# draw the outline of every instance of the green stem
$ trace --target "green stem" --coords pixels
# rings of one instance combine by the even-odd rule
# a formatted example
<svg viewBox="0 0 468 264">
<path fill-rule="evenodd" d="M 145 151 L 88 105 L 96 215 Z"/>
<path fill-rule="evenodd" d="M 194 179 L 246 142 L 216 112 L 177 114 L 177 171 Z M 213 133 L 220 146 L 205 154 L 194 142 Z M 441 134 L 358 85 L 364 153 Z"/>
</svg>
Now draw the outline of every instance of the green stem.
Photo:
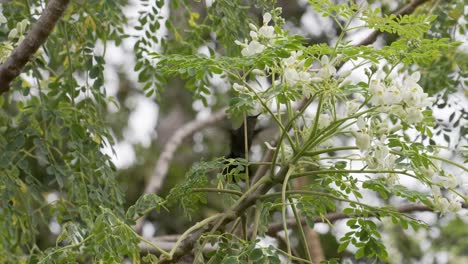
<svg viewBox="0 0 468 264">
<path fill-rule="evenodd" d="M 259 199 L 264 200 L 276 197 L 281 195 L 282 196 L 288 194 L 288 195 L 297 194 L 303 195 L 320 196 L 326 197 L 339 201 L 356 204 L 364 207 L 369 208 L 376 209 L 376 208 L 360 202 L 340 197 L 335 196 L 329 193 L 307 190 L 292 190 L 288 191 L 284 192 L 286 193 L 281 192 L 277 192 L 264 195 L 260 197 L 259 198 Z M 382 211 L 384 209 L 378 209 Z"/>
<path fill-rule="evenodd" d="M 468 172 L 468 168 L 465 167 L 460 164 L 459 164 L 455 162 L 438 156 L 428 155 L 426 155 L 430 158 L 442 161 L 457 167 L 465 171 L 466 172 Z"/>
<path fill-rule="evenodd" d="M 252 231 L 252 236 L 251 240 L 254 241 L 256 240 L 257 236 L 261 213 L 263 209 L 263 204 L 262 202 L 258 200 L 256 204 L 254 219 L 254 223 Z"/>
<path fill-rule="evenodd" d="M 290 165 L 288 172 L 287 172 L 283 183 L 281 195 L 282 199 L 282 213 L 283 227 L 285 234 L 286 243 L 289 256 L 290 254 L 291 256 L 291 244 L 289 238 L 287 223 L 286 206 L 286 196 L 289 178 L 294 170 L 294 165 Z M 288 264 L 291 260 L 291 258 L 288 258 Z"/>
<path fill-rule="evenodd" d="M 345 150 L 355 150 L 359 149 L 358 147 L 354 146 L 344 146 L 346 147 L 342 147 L 328 148 L 323 150 L 315 151 L 306 151 L 304 154 L 304 156 L 308 156 L 312 157 L 317 155 L 325 153 L 338 151 Z"/>
<path fill-rule="evenodd" d="M 285 134 L 287 134 L 289 130 L 292 126 L 294 121 L 300 116 L 304 113 L 305 109 L 312 103 L 315 98 L 316 94 L 310 98 L 308 100 L 302 109 L 290 120 L 289 121 L 284 132 L 283 130 L 280 136 L 280 137 L 276 143 L 277 148 L 274 153 L 272 160 L 271 168 L 275 168 L 279 152 L 279 146 L 281 146 L 281 142 L 283 141 L 284 135 Z M 274 176 L 274 170 L 270 168 L 270 176 L 273 180 Z"/>
<path fill-rule="evenodd" d="M 308 149 L 317 145 L 325 139 L 332 136 L 337 133 L 338 133 L 338 128 L 344 123 L 348 120 L 357 118 L 358 117 L 364 114 L 369 112 L 374 111 L 375 107 L 374 107 L 365 111 L 357 113 L 348 117 L 338 120 L 337 120 L 321 131 L 320 136 L 313 140 L 314 138 L 313 137 L 309 137 L 309 138 L 304 145 L 304 147 L 296 153 L 292 160 L 293 164 L 295 162 L 302 157 L 303 153 Z"/>
<path fill-rule="evenodd" d="M 301 218 L 296 207 L 296 206 L 293 201 L 292 198 L 288 197 L 289 202 L 291 206 L 296 222 L 297 227 L 299 230 L 300 235 L 302 244 L 304 248 L 304 250 L 308 260 L 312 262 L 312 259 L 309 251 L 309 247 L 307 241 L 303 227 L 301 223 Z"/>
<path fill-rule="evenodd" d="M 318 171 L 311 171 L 299 173 L 296 173 L 290 176 L 293 179 L 305 176 L 310 176 L 320 174 L 325 174 L 330 173 L 328 174 L 343 173 L 393 173 L 406 175 L 415 178 L 417 177 L 405 171 L 385 170 L 320 170 Z"/>
<path fill-rule="evenodd" d="M 201 228 L 214 220 L 222 216 L 224 216 L 224 213 L 219 213 L 205 219 L 200 222 L 198 222 L 194 225 L 185 231 L 179 238 L 172 249 L 169 253 L 168 257 L 170 260 L 182 242 L 189 234 L 198 229 Z"/>
<path fill-rule="evenodd" d="M 166 251 L 150 241 L 139 235 L 134 232 L 135 235 L 142 241 L 150 245 L 162 254 L 167 257 L 171 257 L 170 253 Z"/>
<path fill-rule="evenodd" d="M 192 192 L 205 192 L 222 193 L 231 194 L 239 196 L 242 196 L 243 194 L 242 192 L 238 191 L 225 189 L 209 188 L 194 188 L 193 187 Z"/>
<path fill-rule="evenodd" d="M 278 248 L 275 248 L 275 250 L 276 250 L 282 254 L 286 256 L 290 259 L 295 260 L 301 262 L 312 264 L 314 264 L 314 263 L 308 260 L 300 258 L 301 257 L 297 257 L 282 250 Z"/>
<path fill-rule="evenodd" d="M 78 247 L 82 245 L 87 241 L 93 237 L 92 233 L 91 235 L 86 238 L 80 242 L 76 244 L 68 245 L 57 249 L 53 251 L 43 258 L 38 262 L 39 264 L 44 263 L 48 263 L 45 261 L 55 254 L 59 252 L 64 251 L 71 248 Z"/>
<path fill-rule="evenodd" d="M 248 136 L 247 117 L 245 113 L 243 114 L 244 130 L 244 147 L 245 159 L 247 162 L 247 163 L 245 171 L 246 175 L 245 184 L 245 190 L 249 189 L 250 184 L 249 179 L 249 171 L 248 167 L 249 155 Z M 250 128 L 253 129 L 255 128 Z"/>
<path fill-rule="evenodd" d="M 317 108 L 316 114 L 313 125 L 312 131 L 310 135 L 309 140 L 314 139 L 318 128 L 318 126 L 319 118 L 323 102 L 323 94 L 321 94 L 319 100 Z"/>
</svg>

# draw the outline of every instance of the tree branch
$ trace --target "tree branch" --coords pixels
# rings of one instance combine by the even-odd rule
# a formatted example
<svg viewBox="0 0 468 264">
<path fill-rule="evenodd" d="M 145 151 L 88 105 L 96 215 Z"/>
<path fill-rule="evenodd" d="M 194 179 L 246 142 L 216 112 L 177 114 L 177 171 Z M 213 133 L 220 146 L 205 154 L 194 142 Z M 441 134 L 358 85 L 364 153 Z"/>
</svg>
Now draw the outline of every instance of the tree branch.
<svg viewBox="0 0 468 264">
<path fill-rule="evenodd" d="M 10 83 L 18 76 L 19 76 L 23 68 L 42 44 L 43 45 L 53 30 L 57 22 L 63 14 L 71 0 L 50 0 L 36 24 L 33 27 L 31 31 L 29 31 L 25 38 L 20 44 L 12 53 L 6 61 L 6 62 L 0 65 L 0 94 L 7 92 L 10 88 Z"/>
<path fill-rule="evenodd" d="M 166 250 L 171 250 L 180 236 L 181 235 L 172 235 L 170 236 L 162 236 L 154 237 L 148 240 L 150 241 Z M 341 220 L 350 218 L 356 215 L 351 214 L 334 213 L 329 213 L 322 218 L 318 217 L 313 221 L 316 223 L 332 223 Z M 432 212 L 433 210 L 425 205 L 413 204 L 408 204 L 395 209 L 400 213 L 407 213 L 428 211 Z M 271 224 L 265 234 L 270 236 L 275 237 L 278 232 L 283 231 L 283 223 L 274 223 L 276 224 Z M 286 221 L 288 228 L 292 228 L 297 226 L 297 222 L 295 218 L 290 218 Z M 148 246 L 143 243 L 140 244 L 140 249 L 144 250 L 148 250 L 154 253 L 159 254 L 159 252 L 154 251 L 154 249 Z M 307 225 L 305 218 L 301 218 L 301 225 Z M 216 249 L 210 246 L 203 250 L 210 251 Z M 468 208 L 468 203 L 463 203 L 462 207 L 466 209 Z"/>
<path fill-rule="evenodd" d="M 315 223 L 322 223 L 335 222 L 335 221 L 349 218 L 355 216 L 354 214 L 334 213 L 328 213 L 323 218 L 319 217 L 314 220 Z M 409 205 L 404 205 L 400 207 L 396 208 L 396 211 L 400 213 L 406 213 L 426 211 L 434 211 L 429 207 L 424 205 L 416 204 L 407 204 Z M 283 231 L 283 223 L 276 223 L 269 226 L 266 234 L 271 236 L 275 236 L 277 232 Z M 297 225 L 297 223 L 295 219 L 292 218 L 287 220 L 288 227 L 293 227 Z M 461 208 L 468 208 L 468 203 L 463 203 Z M 307 224 L 304 217 L 301 221 L 302 226 Z"/>
<path fill-rule="evenodd" d="M 426 2 L 428 2 L 428 0 L 414 0 L 408 4 L 404 6 L 400 9 L 394 12 L 395 15 L 400 16 L 411 14 L 418 6 Z M 380 30 L 375 30 L 369 35 L 355 46 L 360 46 L 369 45 L 375 42 L 378 36 L 384 32 L 378 31 Z"/>
<path fill-rule="evenodd" d="M 208 119 L 202 120 L 194 120 L 177 129 L 170 139 L 166 143 L 162 152 L 157 161 L 153 175 L 151 176 L 147 185 L 144 192 L 147 193 L 153 193 L 158 191 L 163 181 L 166 176 L 170 163 L 174 157 L 174 153 L 185 138 L 202 129 L 209 126 L 213 125 L 227 117 L 226 111 L 225 107 L 211 115 Z"/>
<path fill-rule="evenodd" d="M 211 115 L 208 119 L 202 120 L 194 120 L 177 129 L 164 146 L 163 150 L 158 159 L 153 173 L 149 179 L 144 191 L 145 194 L 158 192 L 167 174 L 168 169 L 176 151 L 184 139 L 196 132 L 204 128 L 215 124 L 223 120 L 227 117 L 226 108 L 224 108 Z M 142 216 L 137 222 L 135 226 L 135 230 L 140 233 L 146 218 Z"/>
</svg>

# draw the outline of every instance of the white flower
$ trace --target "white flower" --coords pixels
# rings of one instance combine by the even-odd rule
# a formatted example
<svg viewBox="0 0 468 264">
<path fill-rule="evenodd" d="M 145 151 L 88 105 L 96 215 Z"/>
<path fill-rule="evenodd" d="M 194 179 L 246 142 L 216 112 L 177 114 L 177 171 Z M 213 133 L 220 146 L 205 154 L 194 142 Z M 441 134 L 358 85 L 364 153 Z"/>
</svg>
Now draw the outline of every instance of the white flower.
<svg viewBox="0 0 468 264">
<path fill-rule="evenodd" d="M 332 120 L 332 117 L 328 114 L 320 114 L 319 117 L 318 128 L 321 129 L 326 127 L 329 126 Z"/>
<path fill-rule="evenodd" d="M 404 77 L 401 82 L 397 82 L 394 80 L 389 80 L 387 79 L 385 83 L 382 80 L 383 77 L 378 77 L 370 81 L 369 90 L 372 97 L 370 101 L 372 105 L 383 107 L 379 110 L 382 112 L 386 112 L 398 116 L 403 120 L 411 124 L 420 123 L 424 117 L 422 112 L 425 107 L 432 105 L 434 99 L 428 96 L 423 90 L 421 86 L 417 83 L 420 78 L 420 74 L 416 72 L 410 76 Z M 376 75 L 377 76 L 381 75 L 379 71 Z"/>
<path fill-rule="evenodd" d="M 462 206 L 461 201 L 457 200 L 450 200 L 448 208 L 448 211 L 455 213 L 461 210 Z"/>
<path fill-rule="evenodd" d="M 273 44 L 274 40 L 276 36 L 275 31 L 273 26 L 268 26 L 268 24 L 271 20 L 272 16 L 268 13 L 265 13 L 263 17 L 264 22 L 262 27 L 258 28 L 253 24 L 250 23 L 249 26 L 251 30 L 250 33 L 251 41 L 249 42 L 246 40 L 242 43 L 236 40 L 235 43 L 243 47 L 240 53 L 244 56 L 252 56 L 257 54 L 263 52 L 268 45 Z"/>
<path fill-rule="evenodd" d="M 292 68 L 286 68 L 284 71 L 284 76 L 283 74 L 284 80 L 285 82 L 290 84 L 293 85 L 296 83 L 299 78 L 299 75 L 296 69 Z"/>
<path fill-rule="evenodd" d="M 398 174 L 394 173 L 389 173 L 385 176 L 387 176 L 386 179 L 387 184 L 393 185 L 399 181 L 399 178 Z"/>
<path fill-rule="evenodd" d="M 250 33 L 249 34 L 252 39 L 257 39 L 258 37 L 258 33 L 254 31 L 250 31 Z"/>
<path fill-rule="evenodd" d="M 413 124 L 414 124 L 418 123 L 422 121 L 424 117 L 422 113 L 422 109 L 415 107 L 408 107 L 406 110 L 406 115 L 401 117 L 403 118 L 401 119 L 405 119 L 408 123 Z"/>
<path fill-rule="evenodd" d="M 8 39 L 11 40 L 12 40 L 18 36 L 18 30 L 15 28 L 11 30 L 8 35 Z"/>
<path fill-rule="evenodd" d="M 364 159 L 369 169 L 377 169 L 379 168 L 379 164 L 377 159 L 369 153 L 368 152 Z"/>
<path fill-rule="evenodd" d="M 287 68 L 284 70 L 284 74 L 283 76 L 286 83 L 291 85 L 292 86 L 293 86 L 299 83 L 307 83 L 310 79 L 310 75 L 306 72 L 298 72 L 296 69 L 292 68 Z"/>
<path fill-rule="evenodd" d="M 273 26 L 269 26 L 263 25 L 258 31 L 259 36 L 268 39 L 272 39 L 276 36 L 275 33 L 274 28 Z"/>
<path fill-rule="evenodd" d="M 238 92 L 240 93 L 244 93 L 248 92 L 248 90 L 245 86 L 241 85 L 237 84 L 239 83 L 234 83 L 233 85 L 233 89 Z"/>
<path fill-rule="evenodd" d="M 367 126 L 367 124 L 363 116 L 359 116 L 356 123 L 357 123 L 357 125 L 360 130 L 364 130 Z"/>
<path fill-rule="evenodd" d="M 430 168 L 422 168 L 421 171 L 427 179 L 428 178 L 433 179 L 434 182 L 434 179 L 438 178 L 438 174 L 437 176 L 436 173 L 432 168 L 433 167 L 428 167 Z"/>
<path fill-rule="evenodd" d="M 389 153 L 390 151 L 388 147 L 380 142 L 378 142 L 373 150 L 374 151 L 369 151 L 366 155 L 364 159 L 365 159 L 366 163 L 370 169 L 389 170 L 390 170 L 394 169 L 395 165 L 395 160 L 398 158 L 394 155 Z M 385 175 L 388 176 L 390 175 Z"/>
<path fill-rule="evenodd" d="M 258 31 L 258 29 L 254 24 L 250 23 L 249 24 L 249 28 L 254 31 Z"/>
<path fill-rule="evenodd" d="M 389 151 L 388 147 L 379 143 L 376 147 L 375 150 L 375 154 L 374 154 L 376 159 L 377 159 L 379 163 L 384 164 L 385 158 L 386 160 L 388 153 L 389 155 Z"/>
<path fill-rule="evenodd" d="M 386 159 L 384 165 L 385 168 L 389 170 L 391 170 L 395 168 L 395 162 L 397 158 L 397 156 L 393 154 L 389 154 Z"/>
<path fill-rule="evenodd" d="M 385 91 L 385 87 L 381 82 L 380 80 L 371 80 L 369 87 L 369 90 L 372 96 L 371 100 L 371 104 L 376 105 L 380 105 L 384 104 Z"/>
<path fill-rule="evenodd" d="M 265 46 L 261 44 L 257 41 L 256 40 L 252 40 L 245 48 L 241 50 L 241 54 L 244 56 L 252 56 L 259 53 L 263 52 L 265 48 Z"/>
<path fill-rule="evenodd" d="M 265 71 L 258 69 L 253 69 L 252 72 L 252 74 L 264 76 L 266 76 Z"/>
<path fill-rule="evenodd" d="M 444 176 L 439 175 L 434 173 L 432 179 L 434 183 L 439 184 L 443 187 L 447 189 L 452 189 L 458 187 L 461 183 L 459 179 L 454 175 L 450 173 L 448 175 Z"/>
<path fill-rule="evenodd" d="M 354 133 L 354 134 L 356 141 L 356 145 L 361 151 L 365 151 L 369 149 L 371 145 L 371 136 L 365 133 Z"/>
<path fill-rule="evenodd" d="M 407 86 L 403 83 L 402 92 L 402 98 L 404 102 L 408 105 L 412 105 L 416 106 L 421 104 L 423 97 L 424 93 L 422 89 L 419 85 L 413 86 Z"/>
<path fill-rule="evenodd" d="M 0 12 L 0 24 L 4 24 L 7 23 L 7 20 L 5 16 Z"/>
<path fill-rule="evenodd" d="M 321 62 L 322 68 L 318 71 L 317 76 L 323 79 L 328 79 L 333 76 L 336 75 L 336 69 L 330 62 L 328 56 L 324 55 L 323 57 L 322 55 Z"/>
<path fill-rule="evenodd" d="M 384 105 L 385 104 L 390 105 L 397 104 L 401 102 L 401 94 L 399 89 L 395 87 L 387 87 L 387 88 L 384 93 L 383 98 Z"/>
<path fill-rule="evenodd" d="M 461 198 L 452 194 L 450 198 L 451 199 L 448 199 L 442 196 L 440 189 L 438 186 L 432 186 L 433 197 L 432 201 L 434 208 L 435 212 L 440 212 L 442 216 L 443 215 L 450 212 L 458 212 L 461 208 Z"/>
<path fill-rule="evenodd" d="M 263 16 L 263 22 L 264 24 L 268 24 L 271 20 L 272 18 L 271 14 L 267 12 L 267 14 L 266 12 Z"/>
<path fill-rule="evenodd" d="M 302 51 L 292 51 L 290 57 L 282 59 L 282 64 L 284 68 L 283 76 L 285 83 L 289 84 L 289 85 L 293 86 L 297 84 L 304 84 L 310 82 L 311 78 L 310 74 L 304 67 L 304 60 L 298 59 L 302 55 Z"/>
<path fill-rule="evenodd" d="M 286 67 L 296 67 L 298 68 L 303 67 L 304 61 L 299 59 L 299 57 L 303 55 L 302 51 L 292 51 L 289 57 L 284 59 L 282 59 L 283 65 Z"/>
<path fill-rule="evenodd" d="M 432 105 L 434 98 L 429 97 L 423 90 L 421 86 L 417 83 L 420 78 L 420 72 L 415 72 L 410 76 L 405 78 L 400 88 L 402 96 L 402 100 L 409 106 L 419 107 L 423 108 Z"/>
<path fill-rule="evenodd" d="M 379 137 L 383 136 L 388 135 L 389 131 L 390 131 L 389 128 L 388 122 L 381 122 L 377 124 L 376 123 L 375 130 L 375 135 Z"/>
<path fill-rule="evenodd" d="M 405 110 L 404 110 L 403 106 L 399 105 L 393 105 L 389 107 L 388 112 L 400 117 L 404 117 L 406 114 Z"/>
<path fill-rule="evenodd" d="M 351 100 L 353 101 L 347 101 L 345 104 L 345 109 L 344 114 L 346 117 L 355 114 L 358 110 L 360 105 L 358 104 L 356 100 Z"/>
<path fill-rule="evenodd" d="M 249 42 L 246 40 L 242 43 L 236 40 L 235 43 L 243 47 L 240 53 L 244 56 L 251 56 L 255 55 L 264 51 L 267 45 L 273 44 L 274 40 L 276 36 L 273 26 L 268 26 L 268 24 L 271 20 L 271 14 L 265 12 L 263 19 L 264 19 L 264 23 L 262 27 L 258 28 L 253 24 L 250 23 L 249 26 L 251 30 L 250 32 L 250 36 L 252 40 Z"/>
</svg>

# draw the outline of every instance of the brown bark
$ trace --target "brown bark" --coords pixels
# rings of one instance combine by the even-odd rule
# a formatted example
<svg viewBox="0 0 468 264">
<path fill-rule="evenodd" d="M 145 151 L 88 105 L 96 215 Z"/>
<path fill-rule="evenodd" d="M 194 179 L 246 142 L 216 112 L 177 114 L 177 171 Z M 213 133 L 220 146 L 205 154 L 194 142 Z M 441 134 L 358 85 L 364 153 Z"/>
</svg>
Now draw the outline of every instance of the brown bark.
<svg viewBox="0 0 468 264">
<path fill-rule="evenodd" d="M 29 32 L 25 38 L 4 63 L 0 67 L 0 94 L 7 92 L 10 88 L 10 83 L 19 75 L 26 64 L 43 43 L 44 44 L 50 34 L 53 30 L 57 22 L 65 11 L 70 1 L 68 0 L 51 0 L 48 4 L 37 22 Z"/>
</svg>

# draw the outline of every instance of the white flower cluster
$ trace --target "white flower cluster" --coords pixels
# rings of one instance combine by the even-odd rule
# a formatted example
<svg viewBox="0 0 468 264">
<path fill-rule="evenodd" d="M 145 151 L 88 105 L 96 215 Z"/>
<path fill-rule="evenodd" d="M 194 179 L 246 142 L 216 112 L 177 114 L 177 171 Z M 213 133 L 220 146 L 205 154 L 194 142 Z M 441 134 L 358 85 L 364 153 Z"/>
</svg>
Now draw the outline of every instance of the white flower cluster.
<svg viewBox="0 0 468 264">
<path fill-rule="evenodd" d="M 26 19 L 24 19 L 16 25 L 16 27 L 11 30 L 8 35 L 8 39 L 11 41 L 17 38 L 19 38 L 18 42 L 21 42 L 24 38 L 26 36 L 24 36 L 26 29 L 29 24 L 29 21 Z"/>
<path fill-rule="evenodd" d="M 452 193 L 449 198 L 444 197 L 441 193 L 440 187 L 436 186 L 432 187 L 433 196 L 432 203 L 433 201 L 434 211 L 439 212 L 443 215 L 447 213 L 460 211 L 462 207 L 462 198 Z"/>
<path fill-rule="evenodd" d="M 311 81 L 311 75 L 304 66 L 305 60 L 300 58 L 302 55 L 302 51 L 292 51 L 290 57 L 280 60 L 284 70 L 283 75 L 284 81 L 287 85 L 292 86 L 305 84 Z"/>
<path fill-rule="evenodd" d="M 268 23 L 271 21 L 272 17 L 270 13 L 265 13 L 263 17 L 263 26 L 259 28 L 252 24 L 249 24 L 250 28 L 251 28 L 250 35 L 252 39 L 249 43 L 246 39 L 243 43 L 239 41 L 234 42 L 238 45 L 242 46 L 241 54 L 244 56 L 252 56 L 260 53 L 264 51 L 267 45 L 273 44 L 274 40 L 276 36 L 275 31 L 273 26 L 269 26 Z"/>
<path fill-rule="evenodd" d="M 356 141 L 356 146 L 360 149 L 364 156 L 363 159 L 369 169 L 375 170 L 390 171 L 395 169 L 395 161 L 398 157 L 391 153 L 389 148 L 385 145 L 388 128 L 381 123 L 375 124 L 375 131 L 369 129 L 367 124 L 363 117 L 359 117 L 357 121 L 357 125 L 359 129 L 359 132 L 354 131 L 353 133 Z M 378 176 L 386 179 L 389 184 L 393 184 L 398 181 L 398 177 L 396 173 L 390 173 L 379 173 Z M 379 139 L 374 139 L 374 136 L 378 136 Z"/>
<path fill-rule="evenodd" d="M 303 57 L 303 51 L 292 51 L 289 57 L 281 59 L 279 63 L 282 69 L 282 78 L 276 81 L 277 84 L 283 84 L 290 87 L 302 88 L 304 96 L 309 96 L 314 92 L 310 89 L 306 89 L 308 84 L 315 82 L 320 82 L 336 75 L 336 69 L 333 64 L 327 56 L 322 56 L 320 61 L 321 67 L 318 69 L 312 69 L 304 65 L 306 61 Z M 276 40 L 283 35 L 277 35 L 274 27 L 269 25 L 272 19 L 272 15 L 269 13 L 265 13 L 263 17 L 263 25 L 259 28 L 252 24 L 249 25 L 251 29 L 250 34 L 251 39 L 250 41 L 246 39 L 242 42 L 236 40 L 235 43 L 242 47 L 241 54 L 246 57 L 251 57 L 264 52 L 266 48 L 274 45 Z M 251 72 L 257 75 L 264 75 L 264 71 L 261 69 L 255 69 Z"/>
<path fill-rule="evenodd" d="M 11 30 L 8 34 L 7 40 L 3 41 L 0 45 L 0 63 L 3 63 L 14 49 L 16 45 L 23 41 L 25 37 L 26 29 L 29 24 L 29 20 L 25 19 L 15 25 L 17 26 Z M 2 7 L 0 3 L 0 25 L 8 23 L 7 22 L 7 18 L 3 15 L 2 11 Z"/>
<path fill-rule="evenodd" d="M 432 190 L 433 195 L 432 202 L 434 206 L 435 211 L 440 212 L 442 215 L 451 212 L 457 212 L 461 209 L 462 205 L 462 198 L 454 194 L 450 194 L 448 198 L 443 196 L 441 192 L 441 187 L 447 189 L 452 189 L 456 188 L 460 186 L 461 182 L 456 176 L 450 173 L 446 175 L 442 175 L 436 172 L 431 168 L 425 168 L 420 170 L 426 178 L 431 178 L 433 183 Z"/>
<path fill-rule="evenodd" d="M 392 80 L 390 84 L 386 84 L 384 80 L 378 78 L 370 81 L 369 90 L 372 96 L 371 101 L 373 105 L 383 106 L 381 110 L 398 116 L 403 120 L 411 124 L 419 123 L 423 120 L 423 116 L 422 112 L 427 106 L 431 106 L 434 101 L 434 98 L 428 96 L 423 90 L 421 86 L 417 83 L 420 78 L 420 72 L 416 72 L 409 76 L 403 77 L 400 81 Z"/>
<path fill-rule="evenodd" d="M 320 81 L 326 79 L 328 79 L 336 75 L 337 72 L 335 67 L 334 67 L 332 62 L 329 60 L 328 56 L 324 55 L 325 56 L 322 56 L 320 61 L 321 65 L 321 67 L 315 76 L 316 79 Z"/>
<path fill-rule="evenodd" d="M 329 60 L 328 56 L 325 55 L 321 57 L 321 62 L 320 60 L 321 67 L 317 70 L 315 70 L 305 66 L 305 59 L 301 58 L 303 54 L 302 51 L 292 51 L 289 57 L 281 60 L 281 64 L 283 69 L 283 81 L 287 86 L 291 87 L 295 86 L 301 88 L 305 96 L 309 96 L 313 93 L 313 89 L 306 89 L 308 88 L 307 84 L 318 83 L 331 78 L 336 75 L 336 69 L 333 65 Z"/>
</svg>

